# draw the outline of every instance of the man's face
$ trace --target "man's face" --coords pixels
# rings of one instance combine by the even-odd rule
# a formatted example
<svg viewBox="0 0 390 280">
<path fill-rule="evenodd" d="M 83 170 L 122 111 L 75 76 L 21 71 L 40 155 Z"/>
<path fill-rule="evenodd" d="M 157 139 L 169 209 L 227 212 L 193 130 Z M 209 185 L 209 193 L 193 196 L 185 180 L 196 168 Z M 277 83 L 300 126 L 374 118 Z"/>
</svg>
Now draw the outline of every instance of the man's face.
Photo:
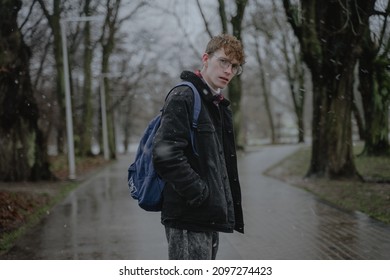
<svg viewBox="0 0 390 280">
<path fill-rule="evenodd" d="M 219 89 L 225 88 L 234 76 L 233 69 L 232 70 L 233 65 L 237 66 L 238 62 L 236 59 L 230 60 L 226 55 L 223 49 L 221 49 L 212 54 L 205 53 L 202 58 L 203 66 L 204 66 L 201 72 L 203 77 L 208 83 L 212 87 L 215 89 L 221 88 Z"/>
</svg>

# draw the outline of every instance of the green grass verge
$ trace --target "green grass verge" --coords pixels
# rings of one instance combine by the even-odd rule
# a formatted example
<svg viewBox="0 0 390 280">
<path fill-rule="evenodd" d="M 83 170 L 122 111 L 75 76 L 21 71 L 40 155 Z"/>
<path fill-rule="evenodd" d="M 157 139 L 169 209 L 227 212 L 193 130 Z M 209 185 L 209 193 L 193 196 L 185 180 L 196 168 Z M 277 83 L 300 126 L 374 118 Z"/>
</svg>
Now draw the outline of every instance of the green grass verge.
<svg viewBox="0 0 390 280">
<path fill-rule="evenodd" d="M 25 223 L 16 229 L 6 233 L 2 234 L 0 241 L 0 255 L 5 252 L 9 250 L 14 244 L 16 240 L 22 236 L 30 229 L 41 221 L 47 213 L 49 213 L 52 208 L 60 201 L 65 198 L 66 195 L 77 187 L 79 183 L 74 182 L 70 182 L 64 184 L 61 188 L 57 194 L 50 198 L 48 202 L 42 206 L 34 210 L 31 214 L 27 215 Z M 46 194 L 40 194 L 44 196 L 49 196 Z"/>
<path fill-rule="evenodd" d="M 327 202 L 342 208 L 353 211 L 359 211 L 385 223 L 390 224 L 390 183 L 384 183 L 390 181 L 390 157 L 373 157 L 359 156 L 363 146 L 360 144 L 354 147 L 355 161 L 356 167 L 358 171 L 363 177 L 369 179 L 365 182 L 342 180 L 308 179 L 304 178 L 309 166 L 310 160 L 310 148 L 306 147 L 299 150 L 295 153 L 273 167 L 267 170 L 266 174 L 286 181 L 295 186 L 308 190 Z"/>
</svg>

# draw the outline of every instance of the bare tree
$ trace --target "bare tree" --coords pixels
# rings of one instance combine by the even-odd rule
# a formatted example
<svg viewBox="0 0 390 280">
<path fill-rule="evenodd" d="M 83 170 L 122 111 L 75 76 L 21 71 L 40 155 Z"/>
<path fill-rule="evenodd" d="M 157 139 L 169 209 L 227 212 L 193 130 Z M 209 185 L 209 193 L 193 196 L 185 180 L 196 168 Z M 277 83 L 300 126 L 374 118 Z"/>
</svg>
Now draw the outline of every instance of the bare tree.
<svg viewBox="0 0 390 280">
<path fill-rule="evenodd" d="M 270 98 L 270 90 L 268 86 L 269 82 L 266 76 L 267 76 L 266 64 L 263 57 L 267 57 L 269 54 L 269 50 L 267 47 L 261 48 L 259 43 L 259 39 L 255 37 L 255 51 L 257 63 L 259 68 L 259 72 L 261 88 L 264 99 L 264 103 L 268 119 L 271 132 L 271 143 L 274 144 L 277 142 L 277 138 L 274 119 L 272 109 Z M 258 32 L 258 28 L 254 27 L 256 28 Z M 268 39 L 267 41 L 269 41 L 269 37 Z M 256 24 L 253 25 L 256 26 Z"/>
<path fill-rule="evenodd" d="M 137 3 L 134 7 L 127 15 L 122 18 L 119 18 L 119 12 L 121 7 L 122 1 L 120 0 L 106 0 L 105 5 L 105 18 L 102 31 L 102 34 L 100 38 L 100 42 L 102 47 L 102 52 L 101 73 L 110 73 L 111 69 L 110 64 L 110 58 L 113 53 L 115 46 L 117 33 L 121 24 L 130 19 L 136 14 L 139 9 L 146 5 L 146 1 L 141 1 Z M 114 122 L 112 114 L 108 111 L 107 118 L 108 135 L 110 154 L 110 158 L 116 158 L 116 145 L 114 127 Z M 104 84 L 106 95 L 105 97 L 107 104 L 111 104 L 110 89 L 109 79 L 104 79 Z"/>
<path fill-rule="evenodd" d="M 283 64 L 282 68 L 287 78 L 293 103 L 294 110 L 296 118 L 296 122 L 298 133 L 297 132 L 298 137 L 297 141 L 302 144 L 305 140 L 304 110 L 306 89 L 305 84 L 306 77 L 305 68 L 301 51 L 296 41 L 292 40 L 291 35 L 292 31 L 288 30 L 286 25 L 282 23 L 280 19 L 285 19 L 280 13 L 275 0 L 273 0 L 273 18 L 281 36 L 281 44 L 280 48 L 284 58 L 281 62 Z"/>
</svg>

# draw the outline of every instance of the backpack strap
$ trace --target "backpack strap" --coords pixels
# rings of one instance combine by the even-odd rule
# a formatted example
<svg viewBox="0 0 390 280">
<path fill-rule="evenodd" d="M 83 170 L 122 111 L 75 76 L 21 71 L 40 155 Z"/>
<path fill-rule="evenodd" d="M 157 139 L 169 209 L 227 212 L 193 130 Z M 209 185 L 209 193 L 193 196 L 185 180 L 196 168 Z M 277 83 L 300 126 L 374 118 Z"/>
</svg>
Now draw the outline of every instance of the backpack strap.
<svg viewBox="0 0 390 280">
<path fill-rule="evenodd" d="M 187 86 L 191 88 L 193 92 L 194 96 L 194 106 L 193 115 L 192 128 L 190 132 L 191 136 L 191 141 L 193 149 L 194 152 L 197 157 L 198 153 L 195 146 L 195 134 L 194 132 L 198 126 L 198 121 L 201 109 L 201 102 L 200 95 L 198 91 L 194 85 L 190 82 L 185 81 L 176 85 L 174 88 L 181 86 Z"/>
</svg>

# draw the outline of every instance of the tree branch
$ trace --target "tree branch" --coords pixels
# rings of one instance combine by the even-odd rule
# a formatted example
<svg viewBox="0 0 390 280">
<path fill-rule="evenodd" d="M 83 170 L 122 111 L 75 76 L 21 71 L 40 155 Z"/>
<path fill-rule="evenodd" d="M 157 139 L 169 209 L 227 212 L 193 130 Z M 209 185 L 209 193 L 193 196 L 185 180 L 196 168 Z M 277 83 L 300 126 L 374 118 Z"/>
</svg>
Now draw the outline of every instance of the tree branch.
<svg viewBox="0 0 390 280">
<path fill-rule="evenodd" d="M 36 0 L 34 0 L 31 5 L 28 13 L 24 21 L 20 26 L 19 29 L 21 30 L 28 21 L 31 14 L 34 6 L 36 2 Z"/>
<path fill-rule="evenodd" d="M 224 0 L 218 0 L 219 6 L 219 14 L 221 19 L 222 29 L 222 33 L 228 33 L 227 22 L 227 17 L 225 9 L 225 4 Z"/>
<path fill-rule="evenodd" d="M 283 4 L 288 21 L 292 27 L 294 32 L 298 38 L 301 38 L 302 36 L 302 28 L 299 22 L 298 17 L 298 10 L 296 5 L 292 5 L 290 1 L 291 0 L 283 0 Z"/>
<path fill-rule="evenodd" d="M 209 28 L 209 25 L 207 21 L 203 12 L 203 10 L 200 4 L 199 0 L 196 0 L 197 5 L 203 20 L 206 30 L 206 31 L 211 39 L 213 37 L 212 33 Z"/>
<path fill-rule="evenodd" d="M 144 1 L 140 1 L 142 2 L 139 2 L 137 6 L 127 15 L 122 18 L 118 23 L 121 24 L 125 21 L 129 20 L 130 19 L 136 14 L 138 10 L 144 6 L 148 5 L 148 2 Z"/>
</svg>

